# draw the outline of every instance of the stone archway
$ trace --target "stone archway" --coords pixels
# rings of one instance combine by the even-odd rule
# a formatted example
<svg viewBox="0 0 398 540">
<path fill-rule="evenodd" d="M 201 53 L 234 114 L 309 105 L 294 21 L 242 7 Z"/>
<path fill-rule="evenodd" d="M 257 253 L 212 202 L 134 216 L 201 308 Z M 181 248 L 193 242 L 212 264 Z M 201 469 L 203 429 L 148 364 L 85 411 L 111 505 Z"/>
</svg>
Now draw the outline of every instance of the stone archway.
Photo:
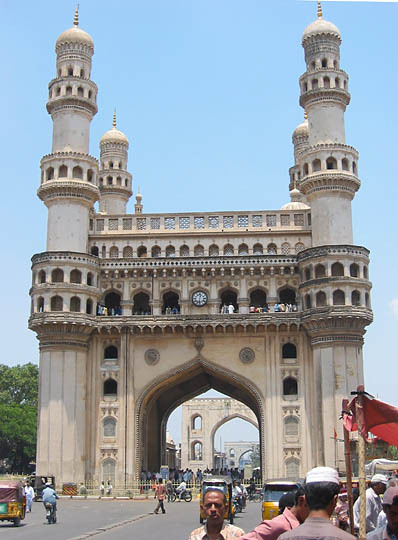
<svg viewBox="0 0 398 540">
<path fill-rule="evenodd" d="M 181 366 L 178 370 L 171 373 L 167 373 L 156 379 L 142 393 L 138 402 L 136 417 L 136 433 L 138 433 L 136 451 L 136 475 L 139 475 L 141 468 L 151 471 L 159 471 L 160 465 L 165 462 L 166 434 L 167 421 L 172 411 L 178 406 L 212 388 L 233 398 L 248 408 L 252 413 L 251 422 L 260 426 L 264 426 L 264 418 L 263 403 L 259 391 L 252 382 L 224 367 L 217 366 L 208 361 L 198 357 L 193 361 Z M 263 433 L 260 427 L 260 436 L 261 454 L 264 458 Z M 188 443 L 186 452 L 190 452 L 190 447 Z"/>
</svg>

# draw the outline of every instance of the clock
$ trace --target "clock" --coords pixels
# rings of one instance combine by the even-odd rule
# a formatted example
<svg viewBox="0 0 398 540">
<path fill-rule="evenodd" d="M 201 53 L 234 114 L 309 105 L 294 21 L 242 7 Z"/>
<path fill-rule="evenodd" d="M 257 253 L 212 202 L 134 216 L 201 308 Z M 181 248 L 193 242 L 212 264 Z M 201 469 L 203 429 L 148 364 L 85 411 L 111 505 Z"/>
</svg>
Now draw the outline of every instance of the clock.
<svg viewBox="0 0 398 540">
<path fill-rule="evenodd" d="M 207 302 L 208 298 L 206 293 L 203 291 L 197 291 L 192 294 L 192 303 L 196 306 L 200 307 L 204 306 Z"/>
</svg>

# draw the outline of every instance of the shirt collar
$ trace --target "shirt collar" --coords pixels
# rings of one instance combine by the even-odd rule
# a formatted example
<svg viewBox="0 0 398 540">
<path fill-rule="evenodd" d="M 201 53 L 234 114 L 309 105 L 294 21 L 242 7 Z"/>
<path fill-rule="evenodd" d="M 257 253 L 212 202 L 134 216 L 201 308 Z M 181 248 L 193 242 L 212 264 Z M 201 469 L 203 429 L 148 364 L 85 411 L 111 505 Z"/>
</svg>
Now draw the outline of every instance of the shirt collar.
<svg viewBox="0 0 398 540">
<path fill-rule="evenodd" d="M 226 537 L 222 534 L 227 525 L 226 521 L 224 520 L 222 527 L 219 534 L 222 535 L 223 539 L 224 538 Z M 208 532 L 207 529 L 207 521 L 206 521 L 204 526 L 204 530 L 205 534 L 202 538 L 205 538 Z"/>
</svg>

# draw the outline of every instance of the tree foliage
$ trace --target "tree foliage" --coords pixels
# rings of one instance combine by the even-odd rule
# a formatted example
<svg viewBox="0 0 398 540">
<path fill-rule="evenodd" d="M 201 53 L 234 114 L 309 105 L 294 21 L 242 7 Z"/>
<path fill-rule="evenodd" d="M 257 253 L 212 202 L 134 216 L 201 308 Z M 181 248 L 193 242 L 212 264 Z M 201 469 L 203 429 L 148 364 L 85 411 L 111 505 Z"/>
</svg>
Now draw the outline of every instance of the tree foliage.
<svg viewBox="0 0 398 540">
<path fill-rule="evenodd" d="M 26 472 L 29 464 L 35 457 L 36 447 L 37 412 L 38 390 L 38 366 L 30 363 L 11 367 L 0 364 L 0 460 L 6 460 L 12 472 Z"/>
</svg>

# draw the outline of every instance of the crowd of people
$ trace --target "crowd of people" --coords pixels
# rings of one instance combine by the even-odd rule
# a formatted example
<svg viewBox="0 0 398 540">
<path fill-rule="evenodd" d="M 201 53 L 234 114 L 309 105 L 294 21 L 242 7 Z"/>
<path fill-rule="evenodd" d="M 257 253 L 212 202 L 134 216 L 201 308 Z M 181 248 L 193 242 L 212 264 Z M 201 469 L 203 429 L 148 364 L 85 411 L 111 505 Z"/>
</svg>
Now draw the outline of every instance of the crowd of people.
<svg viewBox="0 0 398 540">
<path fill-rule="evenodd" d="M 122 314 L 122 310 L 121 306 L 117 306 L 109 308 L 106 306 L 102 304 L 97 304 L 97 308 L 96 313 L 99 316 L 121 316 Z"/>
</svg>

